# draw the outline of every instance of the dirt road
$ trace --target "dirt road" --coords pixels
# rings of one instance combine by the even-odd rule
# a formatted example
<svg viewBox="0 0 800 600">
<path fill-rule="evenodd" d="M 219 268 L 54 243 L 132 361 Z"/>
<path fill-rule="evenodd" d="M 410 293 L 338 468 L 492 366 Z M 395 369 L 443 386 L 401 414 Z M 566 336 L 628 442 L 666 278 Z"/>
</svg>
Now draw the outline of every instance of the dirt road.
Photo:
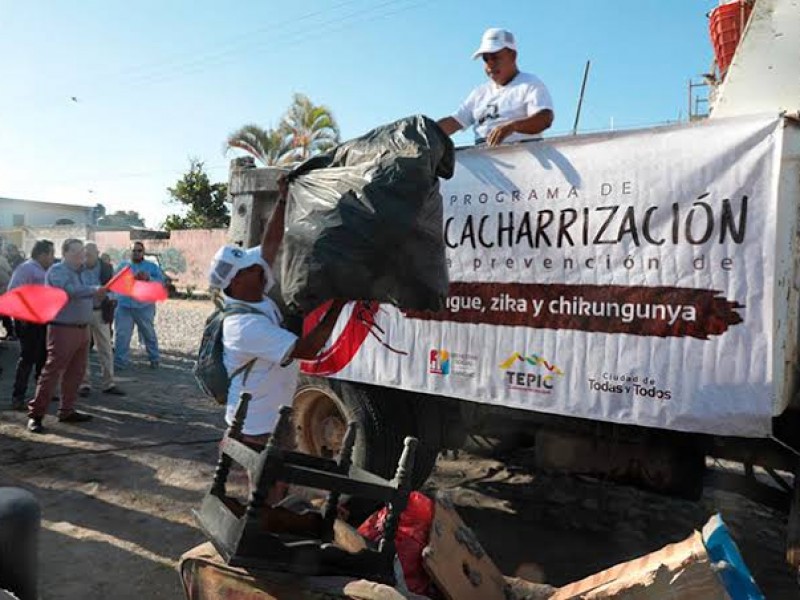
<svg viewBox="0 0 800 600">
<path fill-rule="evenodd" d="M 43 600 L 102 599 L 134 600 L 182 598 L 182 593 L 175 565 L 181 553 L 204 540 L 190 516 L 211 480 L 222 423 L 220 409 L 198 394 L 190 372 L 191 356 L 209 306 L 205 303 L 171 301 L 159 309 L 158 327 L 165 350 L 161 369 L 152 372 L 139 354 L 140 365 L 120 374 L 119 381 L 130 394 L 123 399 L 94 393 L 82 405 L 96 420 L 80 425 L 58 424 L 53 416 L 44 422 L 50 433 L 40 437 L 24 431 L 25 414 L 8 411 L 15 344 L 5 343 L 0 351 L 0 408 L 0 485 L 18 485 L 32 491 L 42 503 L 44 523 L 40 541 L 40 577 Z M 800 599 L 797 585 L 782 561 L 786 516 L 735 494 L 707 489 L 700 503 L 669 499 L 632 489 L 565 476 L 535 474 L 524 451 L 505 463 L 462 455 L 458 460 L 441 459 L 428 489 L 451 489 L 460 511 L 504 572 L 512 575 L 521 565 L 535 563 L 550 584 L 562 584 L 684 538 L 719 510 L 733 532 L 754 575 L 769 599 Z"/>
</svg>

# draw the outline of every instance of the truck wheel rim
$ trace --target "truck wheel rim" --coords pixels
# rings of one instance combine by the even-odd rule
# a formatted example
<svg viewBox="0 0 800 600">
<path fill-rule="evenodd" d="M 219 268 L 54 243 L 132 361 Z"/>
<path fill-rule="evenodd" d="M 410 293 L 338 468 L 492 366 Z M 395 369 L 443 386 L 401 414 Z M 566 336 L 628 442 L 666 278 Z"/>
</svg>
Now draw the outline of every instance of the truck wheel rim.
<svg viewBox="0 0 800 600">
<path fill-rule="evenodd" d="M 296 441 L 299 451 L 317 456 L 332 458 L 338 455 L 346 429 L 346 421 L 345 417 L 336 401 L 324 391 L 318 388 L 306 388 L 298 393 L 295 397 L 293 403 L 294 420 L 296 432 Z"/>
</svg>

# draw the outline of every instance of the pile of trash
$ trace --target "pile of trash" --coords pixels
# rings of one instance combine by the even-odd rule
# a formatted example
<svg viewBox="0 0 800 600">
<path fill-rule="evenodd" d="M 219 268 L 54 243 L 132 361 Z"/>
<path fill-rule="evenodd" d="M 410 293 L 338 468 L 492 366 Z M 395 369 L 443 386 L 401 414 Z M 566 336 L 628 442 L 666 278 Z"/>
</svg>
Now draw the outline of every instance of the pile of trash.
<svg viewBox="0 0 800 600">
<path fill-rule="evenodd" d="M 446 598 L 450 600 L 601 600 L 663 600 L 667 598 L 686 600 L 760 600 L 764 598 L 748 570 L 720 515 L 712 516 L 701 532 L 695 531 L 684 541 L 669 545 L 653 553 L 615 566 L 579 581 L 557 588 L 544 584 L 503 576 L 484 550 L 471 530 L 464 524 L 447 498 L 441 495 L 434 501 L 414 492 L 401 519 L 397 542 L 398 553 L 408 591 L 430 598 Z M 372 516 L 357 530 L 369 539 L 379 539 L 381 517 L 386 511 Z"/>
<path fill-rule="evenodd" d="M 764 600 L 720 515 L 711 518 L 701 532 L 695 531 L 685 540 L 560 587 L 504 576 L 484 549 L 472 530 L 461 520 L 447 494 L 438 494 L 434 500 L 410 488 L 418 439 L 407 436 L 391 481 L 357 467 L 352 461 L 358 424 L 349 422 L 336 460 L 297 452 L 288 440 L 293 430 L 292 408 L 282 407 L 267 446 L 255 446 L 240 436 L 250 398 L 242 393 L 234 419 L 220 444 L 220 455 L 212 484 L 195 516 L 210 541 L 184 554 L 179 566 L 187 600 L 281 600 L 313 598 L 328 599 L 397 600 L 405 598 L 421 600 L 595 600 Z M 342 496 L 385 504 L 354 530 L 341 518 L 347 516 Z M 243 468 L 247 476 L 246 501 L 227 487 L 233 467 Z M 323 494 L 314 501 L 304 495 L 304 489 Z"/>
<path fill-rule="evenodd" d="M 307 314 L 327 300 L 338 298 L 384 302 L 415 310 L 441 310 L 449 287 L 443 236 L 443 207 L 438 178 L 451 178 L 456 164 L 453 141 L 430 119 L 419 114 L 379 127 L 324 154 L 309 159 L 288 174 L 289 187 L 281 275 L 281 285 L 284 301 L 291 312 Z"/>
<path fill-rule="evenodd" d="M 274 572 L 260 574 L 227 566 L 207 543 L 182 557 L 181 568 L 188 599 L 195 600 L 236 597 L 251 600 L 316 597 L 323 598 L 355 598 L 365 600 L 437 599 L 458 600 L 660 600 L 671 598 L 686 600 L 764 600 L 720 515 L 713 516 L 700 532 L 694 531 L 686 539 L 639 558 L 612 567 L 581 580 L 559 587 L 504 576 L 485 551 L 472 531 L 463 522 L 446 496 L 441 494 L 434 500 L 412 491 L 407 509 L 402 514 L 397 532 L 398 580 L 394 586 L 345 577 L 296 577 L 290 585 Z M 356 553 L 365 543 L 378 543 L 383 533 L 387 511 L 383 509 L 367 519 L 356 531 L 338 521 L 334 543 Z"/>
</svg>

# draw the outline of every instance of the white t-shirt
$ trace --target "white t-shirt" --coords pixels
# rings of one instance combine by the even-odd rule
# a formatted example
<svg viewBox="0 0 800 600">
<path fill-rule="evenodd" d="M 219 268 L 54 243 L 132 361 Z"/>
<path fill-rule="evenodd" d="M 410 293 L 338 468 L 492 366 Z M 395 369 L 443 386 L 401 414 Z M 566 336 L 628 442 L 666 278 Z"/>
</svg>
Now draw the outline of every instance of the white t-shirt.
<svg viewBox="0 0 800 600">
<path fill-rule="evenodd" d="M 269 297 L 258 303 L 243 302 L 225 296 L 225 305 L 244 304 L 259 310 L 262 314 L 236 314 L 225 317 L 223 324 L 223 362 L 229 374 L 253 359 L 257 358 L 244 381 L 244 373 L 237 375 L 230 383 L 226 412 L 226 422 L 231 425 L 241 391 L 252 395 L 244 425 L 243 432 L 248 435 L 259 435 L 271 432 L 277 420 L 280 405 L 291 405 L 297 382 L 299 367 L 294 361 L 282 367 L 295 345 L 298 337 L 282 327 L 282 317 L 275 303 Z"/>
<path fill-rule="evenodd" d="M 532 116 L 544 109 L 553 110 L 552 100 L 544 83 L 535 75 L 519 72 L 514 79 L 504 86 L 500 86 L 490 79 L 473 90 L 459 108 L 454 117 L 464 128 L 474 126 L 476 140 L 483 141 L 494 128 L 506 122 Z M 513 142 L 528 139 L 537 139 L 539 135 L 520 134 L 515 132 L 505 138 L 504 143 Z"/>
</svg>

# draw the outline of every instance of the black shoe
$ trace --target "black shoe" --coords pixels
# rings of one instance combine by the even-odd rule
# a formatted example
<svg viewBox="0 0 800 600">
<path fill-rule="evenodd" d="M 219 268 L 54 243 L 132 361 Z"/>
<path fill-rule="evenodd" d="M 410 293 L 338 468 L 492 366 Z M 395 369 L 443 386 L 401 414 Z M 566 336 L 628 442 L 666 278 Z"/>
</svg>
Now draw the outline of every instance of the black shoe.
<svg viewBox="0 0 800 600">
<path fill-rule="evenodd" d="M 44 433 L 44 428 L 42 424 L 42 418 L 29 418 L 27 425 L 28 431 L 33 433 L 40 434 Z"/>
<path fill-rule="evenodd" d="M 126 392 L 117 386 L 116 385 L 104 390 L 103 389 L 103 394 L 106 394 L 118 396 L 127 396 Z"/>
<path fill-rule="evenodd" d="M 58 417 L 59 422 L 70 423 L 80 423 L 87 422 L 93 419 L 93 416 L 88 414 L 77 412 L 79 411 L 74 411 L 67 415 Z"/>
<path fill-rule="evenodd" d="M 82 386 L 79 390 L 79 396 L 85 398 L 89 396 L 92 389 L 88 386 Z"/>
</svg>

